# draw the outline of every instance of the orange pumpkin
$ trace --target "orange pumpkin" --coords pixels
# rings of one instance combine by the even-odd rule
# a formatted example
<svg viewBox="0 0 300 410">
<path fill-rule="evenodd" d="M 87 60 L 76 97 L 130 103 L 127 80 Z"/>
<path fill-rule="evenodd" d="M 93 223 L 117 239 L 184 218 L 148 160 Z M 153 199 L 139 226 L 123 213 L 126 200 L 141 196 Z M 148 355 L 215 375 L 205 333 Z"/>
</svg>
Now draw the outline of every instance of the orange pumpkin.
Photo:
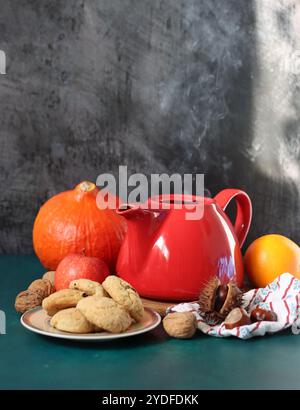
<svg viewBox="0 0 300 410">
<path fill-rule="evenodd" d="M 33 229 L 33 243 L 36 254 L 46 269 L 55 270 L 61 260 L 67 255 L 71 253 L 83 253 L 87 256 L 98 257 L 107 263 L 111 270 L 114 269 L 119 250 L 126 228 L 126 224 L 125 220 L 110 209 L 100 210 L 97 205 L 96 198 L 100 191 L 92 182 L 83 182 L 73 189 L 61 193 L 51 198 L 41 207 L 35 221 Z"/>
</svg>

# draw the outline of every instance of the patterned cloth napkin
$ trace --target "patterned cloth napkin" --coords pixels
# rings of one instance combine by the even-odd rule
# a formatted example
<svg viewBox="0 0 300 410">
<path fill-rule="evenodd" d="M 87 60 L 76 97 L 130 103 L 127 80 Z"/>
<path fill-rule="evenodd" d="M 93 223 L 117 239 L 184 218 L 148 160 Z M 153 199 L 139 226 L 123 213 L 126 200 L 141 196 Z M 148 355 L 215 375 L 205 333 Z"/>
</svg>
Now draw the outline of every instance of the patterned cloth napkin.
<svg viewBox="0 0 300 410">
<path fill-rule="evenodd" d="M 277 322 L 269 322 L 265 321 L 253 323 L 254 324 L 238 327 L 228 331 L 222 323 L 216 326 L 210 326 L 205 323 L 202 318 L 198 303 L 194 302 L 190 303 L 182 303 L 167 309 L 167 313 L 174 312 L 185 312 L 189 311 L 193 312 L 197 319 L 199 330 L 208 335 L 218 337 L 227 337 L 232 336 L 244 339 L 248 339 L 257 336 L 263 336 L 267 333 L 275 333 L 287 328 L 292 327 L 292 331 L 295 335 L 300 333 L 300 281 L 289 273 L 284 273 L 264 288 L 254 289 L 249 291 L 243 295 L 243 306 L 249 314 L 256 307 L 274 311 L 277 315 Z"/>
</svg>

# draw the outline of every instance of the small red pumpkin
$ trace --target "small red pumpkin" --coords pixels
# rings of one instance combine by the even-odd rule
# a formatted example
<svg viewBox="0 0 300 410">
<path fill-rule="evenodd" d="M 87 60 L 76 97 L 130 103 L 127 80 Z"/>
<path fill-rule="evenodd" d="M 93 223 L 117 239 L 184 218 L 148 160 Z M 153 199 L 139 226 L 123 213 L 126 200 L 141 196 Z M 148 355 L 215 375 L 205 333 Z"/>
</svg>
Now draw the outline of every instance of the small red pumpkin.
<svg viewBox="0 0 300 410">
<path fill-rule="evenodd" d="M 82 182 L 73 189 L 66 191 L 54 196 L 45 203 L 40 209 L 35 221 L 33 229 L 33 243 L 36 254 L 46 269 L 55 270 L 62 259 L 70 253 L 83 253 L 87 256 L 97 257 L 106 262 L 110 269 L 113 271 L 119 251 L 126 229 L 126 223 L 124 219 L 118 215 L 114 210 L 108 209 L 100 210 L 97 205 L 96 198 L 100 190 L 92 182 Z"/>
</svg>

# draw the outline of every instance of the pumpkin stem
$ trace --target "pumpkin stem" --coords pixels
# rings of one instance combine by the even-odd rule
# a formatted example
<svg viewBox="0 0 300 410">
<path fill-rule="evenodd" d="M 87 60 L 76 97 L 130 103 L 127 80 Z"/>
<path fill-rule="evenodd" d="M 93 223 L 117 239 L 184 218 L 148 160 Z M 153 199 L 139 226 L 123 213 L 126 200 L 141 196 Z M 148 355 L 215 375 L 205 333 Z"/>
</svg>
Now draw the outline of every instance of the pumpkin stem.
<svg viewBox="0 0 300 410">
<path fill-rule="evenodd" d="M 83 192 L 88 192 L 93 191 L 96 187 L 97 186 L 93 183 L 88 181 L 84 181 L 77 185 L 76 189 L 77 189 Z"/>
</svg>

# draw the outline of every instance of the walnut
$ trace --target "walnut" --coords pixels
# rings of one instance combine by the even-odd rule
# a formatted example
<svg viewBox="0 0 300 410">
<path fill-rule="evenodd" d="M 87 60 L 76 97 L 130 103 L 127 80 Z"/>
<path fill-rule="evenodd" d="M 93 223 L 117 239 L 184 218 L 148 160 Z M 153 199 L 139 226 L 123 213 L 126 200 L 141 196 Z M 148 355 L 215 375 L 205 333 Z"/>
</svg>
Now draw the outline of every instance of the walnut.
<svg viewBox="0 0 300 410">
<path fill-rule="evenodd" d="M 15 303 L 15 307 L 17 311 L 23 313 L 35 307 L 43 305 L 42 304 L 43 299 L 49 296 L 54 290 L 52 283 L 47 279 L 37 279 L 31 283 L 27 290 L 22 292 L 17 295 Z"/>
<path fill-rule="evenodd" d="M 40 294 L 27 290 L 25 291 L 21 292 L 17 295 L 15 302 L 15 308 L 18 312 L 23 313 L 35 307 L 40 306 L 41 306 L 42 302 L 42 298 Z"/>
<path fill-rule="evenodd" d="M 42 279 L 46 279 L 50 281 L 53 287 L 54 287 L 55 275 L 55 271 L 49 271 L 47 272 L 43 275 Z"/>
<path fill-rule="evenodd" d="M 197 329 L 197 320 L 192 312 L 176 312 L 174 313 L 169 313 L 163 320 L 163 326 L 168 335 L 176 338 L 187 339 L 193 337 Z"/>
<path fill-rule="evenodd" d="M 28 288 L 28 290 L 38 294 L 40 295 L 42 299 L 46 298 L 47 297 L 52 293 L 53 293 L 53 287 L 51 282 L 47 279 L 38 279 L 34 281 L 33 281 Z"/>
</svg>

